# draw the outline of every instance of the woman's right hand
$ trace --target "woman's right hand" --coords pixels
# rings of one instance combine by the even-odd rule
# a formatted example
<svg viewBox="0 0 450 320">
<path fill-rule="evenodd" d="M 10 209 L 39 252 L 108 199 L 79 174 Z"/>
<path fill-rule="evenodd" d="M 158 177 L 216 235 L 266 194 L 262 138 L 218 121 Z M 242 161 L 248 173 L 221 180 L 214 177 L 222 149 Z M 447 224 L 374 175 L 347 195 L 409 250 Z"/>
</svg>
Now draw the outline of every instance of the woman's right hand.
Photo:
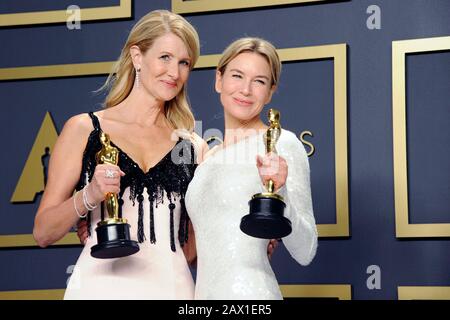
<svg viewBox="0 0 450 320">
<path fill-rule="evenodd" d="M 96 166 L 92 180 L 85 188 L 87 188 L 86 193 L 87 199 L 89 203 L 95 206 L 105 199 L 105 195 L 111 192 L 116 194 L 120 192 L 120 178 L 126 174 L 116 165 L 106 164 L 100 164 Z M 82 244 L 85 244 L 88 237 L 87 223 L 86 220 L 79 220 L 77 224 L 77 234 Z"/>
<path fill-rule="evenodd" d="M 120 192 L 120 178 L 126 174 L 116 165 L 108 164 L 100 164 L 96 166 L 93 177 L 91 181 L 87 187 L 87 195 L 89 203 L 95 206 L 105 199 L 106 194 L 111 193 L 111 192 L 117 194 Z"/>
</svg>

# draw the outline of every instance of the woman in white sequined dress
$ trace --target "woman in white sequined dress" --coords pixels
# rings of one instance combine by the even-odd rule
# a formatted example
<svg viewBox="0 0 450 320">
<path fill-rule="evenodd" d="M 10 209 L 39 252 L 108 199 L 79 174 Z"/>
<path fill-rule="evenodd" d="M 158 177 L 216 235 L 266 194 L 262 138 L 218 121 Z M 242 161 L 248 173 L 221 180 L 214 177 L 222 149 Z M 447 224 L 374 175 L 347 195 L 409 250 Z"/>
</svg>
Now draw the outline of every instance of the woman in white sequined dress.
<svg viewBox="0 0 450 320">
<path fill-rule="evenodd" d="M 267 126 L 261 121 L 260 116 L 264 106 L 269 103 L 279 81 L 281 64 L 275 49 L 271 44 L 264 40 L 256 38 L 243 38 L 232 43 L 224 52 L 216 72 L 216 91 L 219 93 L 225 116 L 225 132 L 224 143 L 211 149 L 207 152 L 203 161 L 197 168 L 186 194 L 186 207 L 193 224 L 196 237 L 197 255 L 197 274 L 195 292 L 195 299 L 282 299 L 280 289 L 267 257 L 268 240 L 253 238 L 243 233 L 239 227 L 241 218 L 248 213 L 248 202 L 252 195 L 264 191 L 260 175 L 257 168 L 270 167 L 267 163 L 267 157 L 260 157 L 266 153 L 262 134 L 267 131 Z M 287 161 L 289 171 L 285 186 L 277 192 L 284 197 L 286 204 L 285 215 L 292 222 L 292 233 L 283 239 L 283 243 L 295 260 L 302 265 L 308 265 L 315 255 L 317 246 L 317 233 L 311 199 L 309 165 L 304 147 L 293 133 L 283 129 L 276 146 L 279 155 Z"/>
</svg>

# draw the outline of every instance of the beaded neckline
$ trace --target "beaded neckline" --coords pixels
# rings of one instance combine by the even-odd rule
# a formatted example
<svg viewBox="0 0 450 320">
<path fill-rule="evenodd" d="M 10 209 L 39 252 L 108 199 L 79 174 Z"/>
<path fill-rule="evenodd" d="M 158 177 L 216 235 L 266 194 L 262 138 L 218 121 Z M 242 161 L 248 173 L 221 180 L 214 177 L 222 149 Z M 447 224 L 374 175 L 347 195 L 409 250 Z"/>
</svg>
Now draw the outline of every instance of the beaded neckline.
<svg viewBox="0 0 450 320">
<path fill-rule="evenodd" d="M 156 243 L 156 236 L 154 230 L 154 208 L 168 200 L 168 206 L 170 214 L 170 240 L 171 250 L 175 251 L 174 211 L 176 207 L 174 201 L 179 198 L 180 212 L 180 221 L 178 235 L 181 247 L 187 242 L 188 218 L 184 202 L 184 197 L 197 165 L 195 163 L 195 153 L 192 143 L 188 140 L 180 138 L 174 146 L 161 160 L 146 172 L 125 152 L 113 142 L 110 143 L 119 150 L 119 160 L 118 165 L 125 174 L 121 179 L 119 198 L 119 217 L 122 217 L 123 196 L 126 189 L 130 187 L 129 200 L 134 204 L 138 201 L 138 218 L 137 237 L 140 244 L 146 240 L 143 222 L 143 215 L 144 195 L 145 189 L 150 209 L 150 243 Z M 99 137 L 102 131 L 97 117 L 90 111 L 89 116 L 91 117 L 94 128 L 90 134 L 83 155 L 81 175 L 76 189 L 80 190 L 92 179 L 96 165 L 96 153 L 102 148 Z M 171 153 L 180 151 L 189 153 L 188 160 L 184 160 L 178 163 L 172 162 Z M 104 219 L 104 210 L 102 202 L 101 218 Z M 89 232 L 91 214 L 88 214 Z"/>
<path fill-rule="evenodd" d="M 117 145 L 112 141 L 110 141 L 111 145 L 115 147 L 116 147 L 126 160 L 132 163 L 132 166 L 142 174 L 144 175 L 148 175 L 150 174 L 152 170 L 156 170 L 157 167 L 168 158 L 182 139 L 180 137 L 178 140 L 172 148 L 158 161 L 155 165 L 151 167 L 146 171 L 143 170 L 135 160 L 131 157 Z"/>
</svg>

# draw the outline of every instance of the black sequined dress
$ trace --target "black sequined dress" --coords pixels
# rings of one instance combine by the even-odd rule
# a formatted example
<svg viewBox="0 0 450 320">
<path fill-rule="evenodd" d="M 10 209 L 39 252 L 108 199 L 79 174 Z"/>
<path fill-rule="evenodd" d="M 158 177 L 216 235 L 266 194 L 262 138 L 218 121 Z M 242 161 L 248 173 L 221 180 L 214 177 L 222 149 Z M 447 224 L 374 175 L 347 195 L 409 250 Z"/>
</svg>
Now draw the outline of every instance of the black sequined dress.
<svg viewBox="0 0 450 320">
<path fill-rule="evenodd" d="M 121 179 L 121 188 L 119 196 L 119 215 L 129 221 L 132 240 L 139 241 L 140 251 L 132 256 L 116 259 L 95 259 L 90 256 L 91 247 L 97 243 L 95 228 L 97 224 L 106 213 L 100 206 L 87 216 L 91 234 L 76 264 L 65 294 L 65 299 L 193 299 L 194 283 L 181 247 L 188 240 L 187 227 L 189 219 L 184 204 L 184 198 L 188 185 L 192 178 L 196 167 L 194 149 L 190 140 L 179 138 L 172 150 L 165 155 L 154 167 L 145 172 L 121 149 L 111 141 L 111 145 L 119 149 L 119 166 L 125 174 Z M 93 113 L 89 113 L 94 127 L 89 136 L 83 156 L 82 170 L 76 189 L 80 190 L 91 180 L 96 164 L 95 155 L 101 148 L 99 137 L 101 127 L 98 119 Z"/>
</svg>

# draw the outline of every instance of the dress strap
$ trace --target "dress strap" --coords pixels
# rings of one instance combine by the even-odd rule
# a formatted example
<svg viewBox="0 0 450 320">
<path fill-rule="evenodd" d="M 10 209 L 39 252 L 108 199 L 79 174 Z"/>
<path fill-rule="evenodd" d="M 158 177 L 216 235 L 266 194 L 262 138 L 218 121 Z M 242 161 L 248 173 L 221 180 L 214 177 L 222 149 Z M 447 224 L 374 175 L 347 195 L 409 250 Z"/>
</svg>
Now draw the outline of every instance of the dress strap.
<svg viewBox="0 0 450 320">
<path fill-rule="evenodd" d="M 99 121 L 96 115 L 92 112 L 92 111 L 88 113 L 92 120 L 93 125 L 95 130 L 100 130 L 101 132 L 101 129 Z"/>
</svg>

